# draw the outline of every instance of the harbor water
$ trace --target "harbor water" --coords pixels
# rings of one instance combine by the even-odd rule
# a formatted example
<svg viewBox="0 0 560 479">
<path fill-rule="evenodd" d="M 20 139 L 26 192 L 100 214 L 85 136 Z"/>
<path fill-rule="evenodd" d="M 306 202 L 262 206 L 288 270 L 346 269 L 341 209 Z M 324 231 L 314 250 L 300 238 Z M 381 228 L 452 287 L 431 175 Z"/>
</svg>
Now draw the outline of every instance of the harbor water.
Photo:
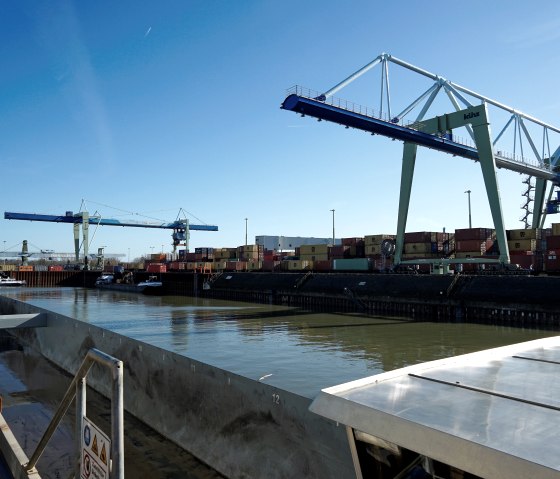
<svg viewBox="0 0 560 479">
<path fill-rule="evenodd" d="M 15 290 L 3 290 L 2 294 L 130 337 L 150 344 L 308 398 L 314 398 L 321 389 L 352 380 L 423 362 L 559 334 L 554 330 L 458 322 L 414 321 L 407 318 L 390 318 L 344 314 L 328 314 L 308 312 L 297 308 L 176 296 L 146 296 L 130 293 L 80 288 L 28 288 Z"/>
</svg>

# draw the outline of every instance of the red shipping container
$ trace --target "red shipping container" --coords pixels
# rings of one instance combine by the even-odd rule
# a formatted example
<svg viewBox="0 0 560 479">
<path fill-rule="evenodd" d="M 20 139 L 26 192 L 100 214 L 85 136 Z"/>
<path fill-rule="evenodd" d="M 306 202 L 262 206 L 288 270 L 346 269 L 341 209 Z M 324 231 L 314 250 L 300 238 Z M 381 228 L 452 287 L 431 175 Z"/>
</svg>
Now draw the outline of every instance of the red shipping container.
<svg viewBox="0 0 560 479">
<path fill-rule="evenodd" d="M 455 241 L 477 240 L 486 240 L 491 239 L 494 235 L 494 230 L 486 228 L 469 228 L 465 229 L 455 229 Z"/>
<path fill-rule="evenodd" d="M 432 240 L 432 233 L 430 232 L 412 232 L 408 233 L 405 233 L 404 238 L 404 242 L 407 243 L 424 243 L 431 242 Z"/>
<path fill-rule="evenodd" d="M 279 261 L 269 260 L 264 259 L 262 263 L 262 271 L 271 271 L 271 272 L 276 270 L 280 263 Z"/>
<path fill-rule="evenodd" d="M 52 266 L 48 266 L 48 271 L 63 271 L 63 269 L 64 269 L 62 265 L 50 265 Z"/>
<path fill-rule="evenodd" d="M 226 263 L 226 268 L 227 270 L 240 271 L 244 271 L 246 268 L 246 262 L 240 261 L 229 261 L 227 262 Z"/>
<path fill-rule="evenodd" d="M 342 245 L 345 246 L 356 246 L 359 242 L 363 242 L 364 240 L 364 238 L 359 238 L 355 237 L 357 238 L 342 238 Z"/>
<path fill-rule="evenodd" d="M 560 249 L 560 236 L 556 236 L 552 235 L 547 237 L 546 238 L 546 249 L 551 250 Z"/>
<path fill-rule="evenodd" d="M 152 263 L 147 266 L 147 272 L 154 273 L 163 273 L 167 272 L 167 268 L 165 264 L 157 263 Z"/>
<path fill-rule="evenodd" d="M 313 269 L 317 271 L 330 271 L 331 269 L 331 261 L 327 260 L 321 260 L 319 261 L 314 261 L 313 264 Z"/>
<path fill-rule="evenodd" d="M 472 239 L 470 240 L 462 240 L 456 241 L 455 246 L 455 250 L 458 252 L 475 252 L 473 251 L 479 252 L 483 255 L 486 251 L 488 246 L 486 241 L 482 241 L 478 239 Z M 493 244 L 490 240 L 490 246 Z"/>
<path fill-rule="evenodd" d="M 341 259 L 345 257 L 350 248 L 350 246 L 340 245 L 336 246 L 331 246 L 328 250 L 329 258 L 332 259 L 336 258 L 337 259 Z"/>
<path fill-rule="evenodd" d="M 510 263 L 520 265 L 521 268 L 526 269 L 532 269 L 534 264 L 534 256 L 530 255 L 520 254 L 510 254 Z"/>
<path fill-rule="evenodd" d="M 550 255 L 546 255 L 544 261 L 544 267 L 546 272 L 556 273 L 560 273 L 560 256 Z"/>
</svg>

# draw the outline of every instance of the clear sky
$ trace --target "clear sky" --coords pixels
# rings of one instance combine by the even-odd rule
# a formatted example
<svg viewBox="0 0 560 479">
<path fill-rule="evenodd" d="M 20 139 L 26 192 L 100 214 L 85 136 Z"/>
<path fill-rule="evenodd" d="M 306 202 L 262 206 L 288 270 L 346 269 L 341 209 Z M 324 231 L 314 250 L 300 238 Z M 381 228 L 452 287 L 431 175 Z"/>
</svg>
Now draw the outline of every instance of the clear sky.
<svg viewBox="0 0 560 479">
<path fill-rule="evenodd" d="M 73 248 L 72 229 L 69 225 L 3 220 L 3 211 L 55 214 L 79 210 L 84 199 L 88 210 L 108 217 L 143 220 L 147 217 L 173 221 L 181 207 L 195 215 L 190 221 L 219 225 L 220 232 L 191 232 L 191 247 L 244 245 L 246 217 L 250 243 L 256 235 L 329 237 L 332 233 L 331 209 L 335 209 L 337 238 L 396 232 L 402 143 L 302 117 L 280 109 L 287 88 L 297 84 L 324 92 L 384 51 L 556 126 L 560 126 L 558 88 L 560 25 L 560 3 L 552 0 L 535 2 L 488 1 L 452 2 L 295 0 L 269 1 L 68 1 L 3 1 L 0 20 L 0 164 L 2 177 L 0 247 L 18 248 L 24 238 L 37 248 L 71 252 Z M 407 231 L 451 231 L 468 226 L 467 189 L 472 190 L 473 226 L 493 227 L 479 164 L 422 148 L 418 155 Z M 170 231 L 102 227 L 90 230 L 91 250 L 105 244 L 109 252 L 138 256 L 163 249 L 170 252 Z M 506 228 L 520 228 L 522 175 L 500 170 L 499 177 Z M 341 91 L 337 96 L 379 109 L 379 70 L 374 70 L 357 93 Z M 394 103 L 409 103 L 430 85 L 394 80 L 391 93 Z"/>
</svg>

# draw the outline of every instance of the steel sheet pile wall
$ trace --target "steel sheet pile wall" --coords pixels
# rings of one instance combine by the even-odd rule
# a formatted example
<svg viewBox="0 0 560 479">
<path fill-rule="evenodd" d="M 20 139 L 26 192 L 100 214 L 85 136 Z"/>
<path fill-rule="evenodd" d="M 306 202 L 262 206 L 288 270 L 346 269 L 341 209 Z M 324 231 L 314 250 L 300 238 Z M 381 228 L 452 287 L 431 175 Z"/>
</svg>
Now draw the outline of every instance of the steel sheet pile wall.
<svg viewBox="0 0 560 479">
<path fill-rule="evenodd" d="M 209 297 L 287 305 L 320 311 L 353 312 L 411 317 L 416 319 L 445 320 L 495 321 L 516 324 L 547 325 L 557 325 L 560 320 L 560 302 L 555 294 L 549 293 L 560 288 L 560 277 L 537 277 L 524 275 L 490 276 L 460 275 L 412 275 L 357 273 L 347 274 L 314 273 L 309 275 L 281 273 L 232 273 L 227 275 L 228 279 L 221 277 L 202 293 Z"/>
<path fill-rule="evenodd" d="M 14 330 L 13 335 L 65 370 L 74 374 L 89 348 L 95 347 L 122 360 L 125 368 L 124 397 L 126 410 L 215 469 L 231 478 L 261 477 L 272 478 L 300 477 L 315 478 L 353 478 L 353 468 L 344 428 L 309 412 L 308 408 L 311 400 L 150 345 L 120 335 L 106 330 L 5 297 L 0 296 L 0 314 L 46 312 L 49 326 L 43 328 Z M 97 375 L 94 367 L 87 384 L 109 396 L 105 375 Z"/>
</svg>

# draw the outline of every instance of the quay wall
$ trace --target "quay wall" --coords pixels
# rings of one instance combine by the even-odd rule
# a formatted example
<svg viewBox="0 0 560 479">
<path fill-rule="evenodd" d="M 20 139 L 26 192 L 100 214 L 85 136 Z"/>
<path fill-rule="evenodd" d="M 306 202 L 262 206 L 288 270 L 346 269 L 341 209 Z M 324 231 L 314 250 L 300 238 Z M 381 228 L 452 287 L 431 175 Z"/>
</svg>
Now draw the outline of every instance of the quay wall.
<svg viewBox="0 0 560 479">
<path fill-rule="evenodd" d="M 124 361 L 124 402 L 126 410 L 151 427 L 229 478 L 265 477 L 270 478 L 302 477 L 313 478 L 354 478 L 353 465 L 344 427 L 309 412 L 310 399 L 271 386 L 156 347 L 80 321 L 0 295 L 0 314 L 18 314 L 44 312 L 47 317 L 47 327 L 14 329 L 10 332 L 24 345 L 38 351 L 46 358 L 69 373 L 74 375 L 89 348 L 96 348 Z M 86 383 L 110 398 L 109 382 L 106 376 L 107 372 L 93 366 Z"/>
<path fill-rule="evenodd" d="M 560 299 L 555 292 L 560 286 L 560 277 L 514 275 L 494 276 L 459 275 L 455 276 L 343 273 L 224 273 L 200 293 L 208 297 L 286 305 L 322 311 L 353 312 L 391 316 L 404 316 L 417 319 L 446 320 L 459 320 L 540 326 L 560 326 Z"/>
<path fill-rule="evenodd" d="M 316 273 L 230 272 L 212 277 L 198 273 L 186 272 L 160 273 L 165 294 L 194 296 L 285 305 L 320 311 L 357 312 L 390 316 L 403 316 L 420 319 L 462 320 L 507 323 L 523 325 L 560 325 L 560 300 L 555 292 L 560 286 L 560 277 L 552 276 L 508 275 L 423 275 L 356 273 Z M 60 272 L 15 272 L 13 277 L 26 280 L 29 286 L 60 286 L 93 287 L 99 272 L 91 271 L 64 271 Z M 148 279 L 149 273 L 138 272 L 134 274 L 136 282 Z"/>
<path fill-rule="evenodd" d="M 20 280 L 25 280 L 28 287 L 54 287 L 58 286 L 77 287 L 87 287 L 91 288 L 95 287 L 95 281 L 102 273 L 99 271 L 14 271 L 9 274 L 14 278 Z M 185 273 L 163 273 L 157 276 L 161 276 L 164 282 L 164 289 L 166 294 L 187 295 L 195 295 L 202 284 L 203 278 L 201 274 Z M 147 280 L 152 274 L 144 271 L 134 272 L 134 279 L 135 283 Z"/>
</svg>

